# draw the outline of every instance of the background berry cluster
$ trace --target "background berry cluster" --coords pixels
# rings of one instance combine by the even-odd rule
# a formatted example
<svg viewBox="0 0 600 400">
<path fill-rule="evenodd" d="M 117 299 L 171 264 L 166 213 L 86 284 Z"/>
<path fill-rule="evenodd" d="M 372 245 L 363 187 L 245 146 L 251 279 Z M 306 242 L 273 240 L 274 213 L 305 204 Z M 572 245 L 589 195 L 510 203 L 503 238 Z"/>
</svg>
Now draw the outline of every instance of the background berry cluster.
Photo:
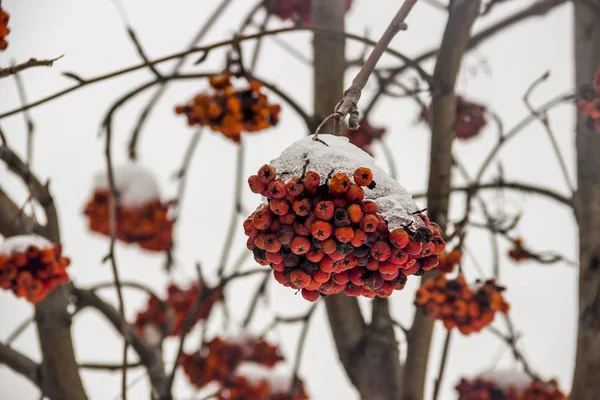
<svg viewBox="0 0 600 400">
<path fill-rule="evenodd" d="M 586 123 L 589 128 L 599 133 L 600 133 L 600 67 L 595 75 L 593 84 L 581 86 L 578 90 L 577 97 L 577 106 L 580 113 L 587 117 Z"/>
<path fill-rule="evenodd" d="M 163 203 L 157 199 L 140 206 L 118 206 L 116 220 L 116 238 L 126 243 L 136 243 L 144 249 L 154 251 L 164 251 L 170 249 L 172 245 L 173 222 L 168 215 L 170 203 Z M 109 190 L 95 190 L 92 198 L 88 201 L 84 212 L 88 219 L 90 230 L 110 237 L 110 207 L 109 203 L 110 195 Z"/>
<path fill-rule="evenodd" d="M 557 385 L 556 381 L 542 382 L 538 380 L 534 380 L 524 389 L 520 389 L 514 386 L 510 386 L 506 388 L 498 386 L 495 382 L 480 378 L 472 380 L 462 379 L 456 387 L 459 396 L 458 400 L 566 400 L 567 396 L 561 392 Z"/>
<path fill-rule="evenodd" d="M 494 280 L 489 280 L 483 283 L 477 283 L 474 288 L 470 287 L 463 276 L 459 276 L 455 279 L 448 279 L 444 276 L 440 275 L 426 281 L 418 290 L 416 294 L 415 305 L 433 318 L 443 321 L 446 330 L 457 327 L 461 333 L 467 335 L 474 332 L 478 332 L 493 321 L 496 312 L 508 312 L 509 306 L 502 295 L 503 288 L 495 284 Z"/>
<path fill-rule="evenodd" d="M 239 90 L 232 85 L 230 74 L 223 74 L 210 77 L 209 81 L 213 91 L 197 94 L 187 105 L 178 105 L 175 110 L 177 114 L 185 114 L 189 125 L 209 126 L 213 131 L 222 133 L 226 137 L 237 143 L 241 140 L 241 132 L 256 132 L 261 131 L 277 124 L 279 120 L 280 105 L 274 104 L 269 104 L 266 94 L 262 93 L 262 84 L 252 80 L 247 89 Z"/>
<path fill-rule="evenodd" d="M 9 30 L 8 24 L 10 17 L 8 13 L 0 6 L 0 51 L 4 50 L 8 47 L 8 43 L 6 37 L 10 32 L 10 28 Z"/>
<path fill-rule="evenodd" d="M 268 13 L 276 15 L 283 20 L 293 19 L 295 16 L 304 23 L 309 24 L 311 21 L 311 0 L 265 0 L 264 6 Z M 345 2 L 347 11 L 351 8 L 353 0 L 346 0 Z"/>
<path fill-rule="evenodd" d="M 66 269 L 70 263 L 70 259 L 62 256 L 62 250 L 61 246 L 53 244 L 40 237 L 15 236 L 7 239 L 0 247 L 0 288 L 13 291 L 16 296 L 24 298 L 33 303 L 39 302 L 58 285 L 68 283 L 69 279 Z M 32 243 L 23 248 L 19 246 L 13 246 L 16 242 Z"/>
</svg>

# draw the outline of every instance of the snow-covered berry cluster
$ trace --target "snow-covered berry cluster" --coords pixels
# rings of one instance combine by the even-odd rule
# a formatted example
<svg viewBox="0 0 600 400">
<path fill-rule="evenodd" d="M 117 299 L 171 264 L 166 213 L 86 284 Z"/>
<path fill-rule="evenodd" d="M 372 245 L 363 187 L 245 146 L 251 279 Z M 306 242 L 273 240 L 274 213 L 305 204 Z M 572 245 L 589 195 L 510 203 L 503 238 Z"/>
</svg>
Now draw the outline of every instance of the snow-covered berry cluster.
<svg viewBox="0 0 600 400">
<path fill-rule="evenodd" d="M 386 132 L 385 128 L 376 127 L 370 124 L 369 121 L 363 120 L 357 130 L 353 130 L 347 129 L 346 135 L 349 139 L 351 143 L 360 148 L 372 156 L 373 156 L 372 145 L 373 141 L 381 139 Z"/>
<path fill-rule="evenodd" d="M 456 137 L 460 140 L 465 140 L 470 139 L 478 135 L 483 127 L 487 126 L 486 110 L 485 106 L 467 100 L 458 94 L 456 97 L 456 118 L 455 129 Z M 427 122 L 429 121 L 428 109 L 423 109 L 420 115 L 420 120 Z"/>
<path fill-rule="evenodd" d="M 443 321 L 445 328 L 450 330 L 456 326 L 462 334 L 466 335 L 480 331 L 492 322 L 497 312 L 507 313 L 509 309 L 509 305 L 501 294 L 504 288 L 499 286 L 492 280 L 484 282 L 477 281 L 472 287 L 467 284 L 463 276 L 459 276 L 455 279 L 448 279 L 442 274 L 426 281 L 417 291 L 414 304 L 425 313 L 435 319 Z"/>
<path fill-rule="evenodd" d="M 178 105 L 175 110 L 177 114 L 185 114 L 189 125 L 209 126 L 213 131 L 222 133 L 226 137 L 237 143 L 240 142 L 242 132 L 259 132 L 277 124 L 279 120 L 280 105 L 276 104 L 269 104 L 266 94 L 262 93 L 262 86 L 260 82 L 251 81 L 248 88 L 239 90 L 234 87 L 229 74 L 223 74 L 211 77 L 209 81 L 213 90 L 209 92 L 203 92 L 195 96 L 191 101 L 184 105 Z"/>
<path fill-rule="evenodd" d="M 306 392 L 303 381 L 298 379 L 294 380 L 291 371 L 282 370 L 277 367 L 272 368 L 253 362 L 243 362 L 235 370 L 234 377 L 227 382 L 222 391 L 220 391 L 217 397 L 218 400 L 245 400 L 249 399 L 256 400 L 308 400 L 309 398 Z"/>
<path fill-rule="evenodd" d="M 10 17 L 8 13 L 0 6 L 0 51 L 4 50 L 8 47 L 8 43 L 6 37 L 10 32 L 10 28 L 9 30 L 8 24 Z"/>
<path fill-rule="evenodd" d="M 182 366 L 191 383 L 196 387 L 201 388 L 212 382 L 224 384 L 232 377 L 235 369 L 244 361 L 252 361 L 272 368 L 282 357 L 277 347 L 265 341 L 252 337 L 244 337 L 239 340 L 234 340 L 216 337 L 209 342 L 203 344 L 203 348 L 192 354 L 184 354 L 182 358 Z"/>
<path fill-rule="evenodd" d="M 461 261 L 462 257 L 462 252 L 457 248 L 448 252 L 448 250 L 439 256 L 439 263 L 436 269 L 437 272 L 442 273 L 452 273 L 456 267 Z"/>
<path fill-rule="evenodd" d="M 593 84 L 580 86 L 577 95 L 577 106 L 580 113 L 587 117 L 586 123 L 588 127 L 596 132 L 600 133 L 600 67 L 595 75 Z"/>
<path fill-rule="evenodd" d="M 69 279 L 66 269 L 70 263 L 70 259 L 62 256 L 62 247 L 36 235 L 21 235 L 7 238 L 0 246 L 0 288 L 12 291 L 18 297 L 26 298 L 29 302 L 34 303 L 41 301 L 58 285 L 67 283 Z"/>
<path fill-rule="evenodd" d="M 473 379 L 467 379 L 463 378 L 456 387 L 459 396 L 458 400 L 562 400 L 566 400 L 567 396 L 561 391 L 555 379 L 547 382 L 543 382 L 539 380 L 533 380 L 526 376 L 519 377 L 515 380 L 514 378 L 497 380 L 493 378 L 493 373 L 488 377 L 486 376 Z M 514 373 L 517 375 L 524 375 L 521 373 Z M 508 374 L 504 373 L 502 379 Z"/>
<path fill-rule="evenodd" d="M 305 24 L 311 24 L 311 0 L 267 0 L 263 3 L 265 8 L 269 14 L 274 14 L 283 20 L 287 20 L 297 18 Z M 353 0 L 345 0 L 346 12 L 351 8 Z"/>
<path fill-rule="evenodd" d="M 173 222 L 168 213 L 173 202 L 161 202 L 157 185 L 153 176 L 150 172 L 140 167 L 134 165 L 115 169 L 115 183 L 117 192 L 119 196 L 119 206 L 116 214 L 116 238 L 128 244 L 135 243 L 146 250 L 155 251 L 165 251 L 172 248 Z M 112 199 L 107 178 L 105 173 L 100 173 L 95 176 L 94 191 L 92 197 L 86 205 L 84 212 L 87 217 L 90 230 L 110 237 L 110 203 Z"/>
<path fill-rule="evenodd" d="M 335 172 L 336 166 L 325 177 L 306 167 L 301 175 L 293 175 L 287 180 L 285 171 L 279 171 L 271 165 L 265 164 L 257 173 L 248 178 L 250 189 L 255 193 L 263 195 L 267 201 L 248 217 L 243 224 L 249 250 L 253 252 L 256 263 L 273 268 L 275 279 L 282 285 L 302 290 L 303 298 L 315 302 L 319 297 L 343 292 L 347 295 L 388 298 L 394 290 L 403 289 L 409 275 L 418 275 L 437 266 L 439 256 L 445 250 L 445 243 L 438 227 L 417 209 L 409 217 L 416 218 L 409 223 L 389 225 L 382 207 L 389 208 L 395 201 L 388 196 L 382 197 L 380 204 L 365 197 L 367 190 L 371 196 L 380 183 L 374 179 L 373 171 L 367 167 L 354 168 L 350 176 L 344 171 Z M 328 152 L 330 145 L 309 139 L 308 141 Z M 332 150 L 331 161 L 335 165 L 336 152 Z M 380 170 L 376 173 L 383 179 L 382 186 L 387 183 Z M 343 139 L 351 148 L 361 151 Z M 330 137 L 328 141 L 332 145 L 334 138 Z"/>
<path fill-rule="evenodd" d="M 143 337 L 150 335 L 157 329 L 162 337 L 171 336 L 177 336 L 181 334 L 184 320 L 188 317 L 191 311 L 209 288 L 202 286 L 198 284 L 194 284 L 184 290 L 175 284 L 170 284 L 167 289 L 167 297 L 164 302 L 153 296 L 150 297 L 145 310 L 137 313 L 135 321 L 133 325 L 137 332 Z M 217 291 L 213 291 L 206 299 L 202 300 L 202 304 L 197 314 L 196 323 L 207 318 L 214 304 L 221 299 L 221 293 Z"/>
</svg>

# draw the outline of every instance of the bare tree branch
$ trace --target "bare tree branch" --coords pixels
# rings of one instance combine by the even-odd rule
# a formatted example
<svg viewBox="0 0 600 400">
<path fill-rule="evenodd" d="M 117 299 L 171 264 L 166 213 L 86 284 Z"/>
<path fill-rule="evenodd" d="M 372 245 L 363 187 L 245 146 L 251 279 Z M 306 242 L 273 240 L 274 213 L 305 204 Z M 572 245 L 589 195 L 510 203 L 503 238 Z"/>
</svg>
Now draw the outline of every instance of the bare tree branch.
<svg viewBox="0 0 600 400">
<path fill-rule="evenodd" d="M 11 75 L 16 74 L 26 69 L 35 67 L 44 66 L 52 66 L 54 62 L 62 58 L 64 56 L 62 55 L 56 58 L 45 60 L 40 60 L 32 58 L 27 61 L 23 63 L 4 68 L 0 68 L 0 79 Z"/>
</svg>

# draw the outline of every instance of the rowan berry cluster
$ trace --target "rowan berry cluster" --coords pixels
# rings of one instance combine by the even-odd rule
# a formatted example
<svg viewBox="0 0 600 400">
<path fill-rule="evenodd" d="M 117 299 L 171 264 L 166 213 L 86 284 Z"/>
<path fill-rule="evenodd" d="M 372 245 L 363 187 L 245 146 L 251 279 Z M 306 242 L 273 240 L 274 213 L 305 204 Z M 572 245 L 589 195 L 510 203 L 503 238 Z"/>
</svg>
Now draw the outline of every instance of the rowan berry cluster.
<svg viewBox="0 0 600 400">
<path fill-rule="evenodd" d="M 263 3 L 267 13 L 276 15 L 283 20 L 293 19 L 296 17 L 305 24 L 311 24 L 311 0 L 267 0 Z M 346 12 L 351 8 L 353 0 L 345 0 Z"/>
<path fill-rule="evenodd" d="M 372 190 L 376 186 L 371 169 L 363 167 L 356 168 L 351 178 L 344 172 L 332 173 L 322 182 L 319 173 L 309 171 L 286 182 L 278 179 L 276 170 L 271 165 L 263 165 L 256 174 L 249 177 L 248 182 L 251 190 L 266 197 L 269 203 L 260 207 L 244 221 L 244 231 L 248 237 L 247 248 L 253 252 L 256 262 L 265 266 L 270 265 L 274 272 L 275 279 L 282 285 L 302 290 L 303 298 L 315 302 L 319 297 L 343 292 L 347 295 L 388 298 L 394 290 L 402 290 L 410 274 L 420 275 L 438 265 L 438 256 L 446 249 L 438 227 L 421 214 L 424 225 L 414 230 L 407 226 L 389 231 L 387 223 L 379 213 L 377 204 L 371 200 L 365 200 L 365 187 Z"/>
<path fill-rule="evenodd" d="M 294 386 L 290 391 L 290 386 L 282 386 L 279 384 L 273 384 L 271 376 L 245 376 L 244 371 L 237 370 L 235 378 L 229 380 L 223 389 L 218 393 L 217 400 L 245 400 L 249 399 L 256 400 L 308 400 L 309 398 L 306 392 L 303 381 L 298 379 L 294 382 Z M 268 374 L 270 369 L 266 369 L 261 375 Z M 253 363 L 245 363 L 245 365 L 250 365 Z"/>
<path fill-rule="evenodd" d="M 24 235 L 7 238 L 0 246 L 0 288 L 12 291 L 18 297 L 26 298 L 30 303 L 36 303 L 42 300 L 58 285 L 67 283 L 69 279 L 66 269 L 70 263 L 70 259 L 62 256 L 62 249 L 60 245 L 54 244 L 38 236 L 32 235 Z"/>
<path fill-rule="evenodd" d="M 458 249 L 454 249 L 449 252 L 445 252 L 439 256 L 439 263 L 436 269 L 437 272 L 442 273 L 452 273 L 456 267 L 461 261 L 462 257 L 462 252 Z"/>
<path fill-rule="evenodd" d="M 170 284 L 167 289 L 167 298 L 164 302 L 153 296 L 150 297 L 145 310 L 137 313 L 136 319 L 133 325 L 137 332 L 143 337 L 145 337 L 148 329 L 157 328 L 162 336 L 179 336 L 182 331 L 183 323 L 195 305 L 210 288 L 195 284 L 186 289 L 181 288 L 175 284 Z M 202 303 L 197 315 L 196 323 L 207 318 L 214 304 L 221 299 L 221 293 L 217 291 L 213 291 Z"/>
<path fill-rule="evenodd" d="M 348 137 L 351 143 L 360 148 L 372 156 L 373 156 L 372 148 L 371 146 L 374 140 L 379 139 L 386 133 L 386 129 L 372 126 L 367 120 L 361 121 L 358 129 L 353 131 L 354 130 L 347 129 L 346 133 L 346 137 Z"/>
<path fill-rule="evenodd" d="M 533 258 L 533 254 L 529 251 L 523 247 L 523 238 L 517 238 L 513 240 L 514 247 L 509 250 L 508 255 L 512 260 L 516 262 L 520 262 L 524 260 L 529 260 Z"/>
<path fill-rule="evenodd" d="M 137 243 L 140 247 L 152 251 L 166 251 L 172 247 L 173 222 L 167 214 L 172 203 L 168 202 L 163 203 L 159 199 L 155 199 L 138 206 L 121 206 L 117 208 L 116 225 L 116 238 L 128 244 Z M 110 192 L 106 189 L 97 189 L 87 204 L 84 212 L 88 219 L 90 230 L 110 237 Z"/>
<path fill-rule="evenodd" d="M 462 334 L 467 335 L 474 332 L 478 332 L 493 321 L 496 312 L 508 313 L 509 305 L 502 296 L 503 287 L 496 285 L 494 281 L 478 282 L 472 288 L 467 284 L 463 276 L 459 276 L 455 279 L 447 279 L 443 274 L 428 280 L 417 290 L 414 304 L 432 318 L 443 321 L 445 328 L 449 330 L 457 326 Z"/>
<path fill-rule="evenodd" d="M 462 96 L 458 95 L 456 97 L 456 122 L 455 129 L 456 137 L 460 140 L 466 140 L 474 137 L 478 135 L 483 127 L 487 124 L 486 114 L 486 108 L 479 104 L 465 100 Z M 420 115 L 420 120 L 428 122 L 428 110 L 424 109 Z"/>
<path fill-rule="evenodd" d="M 7 49 L 8 43 L 6 40 L 6 36 L 10 33 L 10 28 L 9 30 L 8 24 L 10 17 L 8 13 L 0 6 L 0 51 Z"/>
<path fill-rule="evenodd" d="M 583 85 L 578 89 L 577 104 L 579 112 L 583 115 L 587 117 L 586 123 L 588 127 L 596 132 L 600 133 L 600 67 L 595 75 L 593 84 L 589 85 Z"/>
<path fill-rule="evenodd" d="M 249 361 L 269 367 L 273 367 L 283 359 L 277 347 L 265 341 L 256 338 L 248 337 L 241 340 L 229 340 L 217 337 L 204 344 L 201 349 L 191 354 L 182 354 L 182 366 L 191 383 L 199 389 L 212 382 L 216 382 L 225 385 L 234 377 L 234 371 L 242 362 Z"/>
<path fill-rule="evenodd" d="M 465 380 L 464 377 L 456 387 L 459 394 L 459 400 L 566 400 L 567 396 L 559 389 L 556 381 L 542 382 L 538 380 L 534 380 L 524 389 L 513 386 L 501 387 L 492 381 L 484 379 Z"/>
<path fill-rule="evenodd" d="M 213 131 L 222 133 L 226 137 L 237 143 L 241 142 L 241 132 L 259 132 L 277 124 L 279 120 L 280 105 L 276 104 L 269 104 L 266 94 L 262 93 L 262 84 L 255 81 L 250 82 L 249 87 L 242 90 L 235 89 L 228 73 L 211 77 L 209 81 L 213 91 L 200 93 L 193 98 L 188 104 L 176 106 L 175 110 L 177 114 L 185 114 L 189 125 L 209 126 Z"/>
</svg>

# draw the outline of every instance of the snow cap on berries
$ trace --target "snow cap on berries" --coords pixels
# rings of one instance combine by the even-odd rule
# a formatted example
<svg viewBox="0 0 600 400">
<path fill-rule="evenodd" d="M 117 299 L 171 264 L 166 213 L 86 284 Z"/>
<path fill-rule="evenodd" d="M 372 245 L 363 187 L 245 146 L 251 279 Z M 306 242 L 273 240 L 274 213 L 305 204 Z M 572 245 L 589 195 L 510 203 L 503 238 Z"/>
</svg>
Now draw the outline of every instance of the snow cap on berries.
<svg viewBox="0 0 600 400">
<path fill-rule="evenodd" d="M 38 235 L 33 234 L 31 235 L 22 235 L 10 237 L 7 238 L 3 241 L 0 240 L 0 254 L 10 255 L 14 252 L 18 252 L 22 253 L 26 251 L 30 246 L 34 246 L 40 249 L 48 248 L 54 246 L 54 244 L 45 238 Z"/>
<path fill-rule="evenodd" d="M 366 167 L 373 172 L 373 180 L 376 184 L 373 189 L 365 189 L 365 199 L 372 200 L 377 204 L 379 213 L 388 223 L 388 227 L 390 231 L 408 224 L 414 229 L 424 226 L 424 222 L 418 215 L 419 208 L 406 189 L 375 164 L 374 160 L 369 154 L 352 144 L 348 138 L 326 134 L 319 134 L 317 140 L 313 140 L 313 135 L 300 139 L 283 151 L 279 157 L 271 161 L 270 165 L 277 171 L 279 179 L 285 181 L 295 176 L 303 176 L 303 170 L 318 172 L 323 182 L 331 173 L 344 172 L 351 177 L 357 168 Z"/>
<path fill-rule="evenodd" d="M 119 197 L 121 205 L 125 207 L 133 207 L 143 205 L 153 200 L 160 199 L 160 192 L 155 175 L 149 170 L 136 164 L 128 164 L 114 168 L 114 181 Z M 95 174 L 93 178 L 93 184 L 94 190 L 109 190 L 110 186 L 107 170 Z"/>
</svg>

